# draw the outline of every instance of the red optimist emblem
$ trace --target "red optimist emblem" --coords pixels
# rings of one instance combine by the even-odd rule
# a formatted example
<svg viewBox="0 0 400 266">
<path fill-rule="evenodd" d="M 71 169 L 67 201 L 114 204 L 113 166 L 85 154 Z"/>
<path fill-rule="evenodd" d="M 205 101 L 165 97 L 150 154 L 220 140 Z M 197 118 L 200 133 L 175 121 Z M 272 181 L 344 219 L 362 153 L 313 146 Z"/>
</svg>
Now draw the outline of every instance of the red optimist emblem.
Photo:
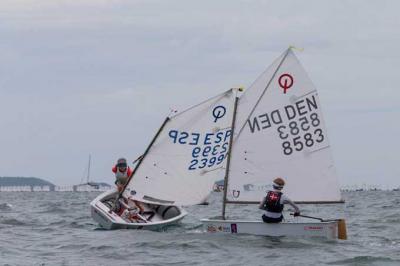
<svg viewBox="0 0 400 266">
<path fill-rule="evenodd" d="M 232 193 L 234 198 L 238 198 L 240 195 L 240 191 L 238 190 L 233 190 Z"/>
<path fill-rule="evenodd" d="M 286 73 L 280 76 L 278 80 L 279 85 L 283 90 L 284 94 L 286 94 L 287 90 L 293 86 L 294 80 L 292 76 L 290 74 Z"/>
</svg>

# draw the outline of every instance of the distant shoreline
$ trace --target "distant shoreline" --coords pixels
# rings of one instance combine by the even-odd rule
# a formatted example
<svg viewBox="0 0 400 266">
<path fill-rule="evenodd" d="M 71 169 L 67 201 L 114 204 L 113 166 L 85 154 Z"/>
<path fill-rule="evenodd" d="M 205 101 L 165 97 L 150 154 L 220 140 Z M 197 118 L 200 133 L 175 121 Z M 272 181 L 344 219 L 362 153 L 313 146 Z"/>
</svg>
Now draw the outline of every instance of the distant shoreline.
<svg viewBox="0 0 400 266">
<path fill-rule="evenodd" d="M 57 186 L 50 182 L 41 178 L 33 177 L 0 177 L 0 192 L 63 192 L 83 192 L 102 191 L 106 191 L 112 188 L 112 186 L 106 183 L 102 182 L 92 182 L 84 184 L 75 185 L 67 186 Z"/>
</svg>

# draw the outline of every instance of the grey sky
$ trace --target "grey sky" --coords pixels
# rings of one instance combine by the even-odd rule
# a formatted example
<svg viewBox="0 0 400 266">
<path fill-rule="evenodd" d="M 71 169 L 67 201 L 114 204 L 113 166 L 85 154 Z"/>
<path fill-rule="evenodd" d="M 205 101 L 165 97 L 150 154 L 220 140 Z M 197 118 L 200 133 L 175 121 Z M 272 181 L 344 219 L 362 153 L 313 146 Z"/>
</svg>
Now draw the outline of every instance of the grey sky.
<svg viewBox="0 0 400 266">
<path fill-rule="evenodd" d="M 43 177 L 57 184 L 75 184 L 81 181 L 89 152 L 93 158 L 93 179 L 112 182 L 111 167 L 117 157 L 122 156 L 133 159 L 143 151 L 170 108 L 184 108 L 234 86 L 243 85 L 247 87 L 263 70 L 291 44 L 306 49 L 296 53 L 319 91 L 341 184 L 377 184 L 399 186 L 400 166 L 399 151 L 400 79 L 400 36 L 399 1 L 137 1 L 97 1 L 93 0 L 65 1 L 42 0 L 38 1 L 2 0 L 0 6 L 0 176 L 34 176 Z"/>
</svg>

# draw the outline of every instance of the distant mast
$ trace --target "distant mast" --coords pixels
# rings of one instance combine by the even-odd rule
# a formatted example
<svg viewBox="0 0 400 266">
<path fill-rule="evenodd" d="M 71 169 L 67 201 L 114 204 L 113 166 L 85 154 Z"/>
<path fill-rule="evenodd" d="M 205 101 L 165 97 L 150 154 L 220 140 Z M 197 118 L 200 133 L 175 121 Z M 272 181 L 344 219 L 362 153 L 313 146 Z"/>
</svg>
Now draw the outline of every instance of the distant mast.
<svg viewBox="0 0 400 266">
<path fill-rule="evenodd" d="M 88 168 L 87 177 L 87 184 L 89 184 L 90 177 L 90 173 L 91 161 L 91 154 L 89 154 Z"/>
</svg>

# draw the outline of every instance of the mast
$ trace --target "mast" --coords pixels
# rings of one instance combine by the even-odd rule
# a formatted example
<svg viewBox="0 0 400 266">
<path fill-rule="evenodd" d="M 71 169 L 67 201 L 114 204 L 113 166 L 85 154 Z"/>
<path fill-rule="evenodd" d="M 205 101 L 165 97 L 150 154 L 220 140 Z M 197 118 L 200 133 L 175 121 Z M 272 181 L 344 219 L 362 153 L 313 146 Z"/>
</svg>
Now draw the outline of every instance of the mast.
<svg viewBox="0 0 400 266">
<path fill-rule="evenodd" d="M 235 97 L 233 115 L 231 127 L 231 133 L 229 143 L 229 148 L 227 156 L 227 163 L 224 181 L 224 191 L 223 198 L 222 215 L 222 219 L 225 220 L 225 214 L 228 185 L 228 180 L 230 164 L 231 154 L 233 141 L 234 131 L 236 119 L 236 114 L 238 99 L 237 93 Z"/>
<path fill-rule="evenodd" d="M 222 219 L 225 220 L 225 216 L 226 204 L 231 202 L 227 200 L 228 181 L 229 175 L 230 163 L 232 146 L 233 142 L 234 130 L 236 119 L 236 114 L 238 98 L 236 95 L 235 101 L 233 118 L 232 123 L 230 140 L 227 160 L 227 164 L 225 176 L 224 181 L 224 191 L 223 200 L 222 215 Z M 280 68 L 288 55 L 291 49 L 291 47 L 289 47 L 285 52 L 280 62 L 268 83 L 267 84 L 261 95 L 252 109 L 248 117 L 249 118 L 253 113 L 270 85 L 272 81 L 275 77 Z M 242 127 L 240 129 L 238 133 L 239 136 L 246 124 L 245 122 Z"/>
<path fill-rule="evenodd" d="M 164 127 L 166 124 L 170 119 L 171 118 L 167 117 L 157 132 L 141 157 L 134 171 L 130 177 L 128 179 L 121 192 L 120 193 L 120 197 L 125 190 L 127 186 L 130 182 L 135 173 L 140 166 L 150 149 L 162 131 Z"/>
<path fill-rule="evenodd" d="M 89 184 L 90 174 L 91 160 L 91 154 L 89 154 L 88 168 L 87 177 L 87 184 Z"/>
</svg>

